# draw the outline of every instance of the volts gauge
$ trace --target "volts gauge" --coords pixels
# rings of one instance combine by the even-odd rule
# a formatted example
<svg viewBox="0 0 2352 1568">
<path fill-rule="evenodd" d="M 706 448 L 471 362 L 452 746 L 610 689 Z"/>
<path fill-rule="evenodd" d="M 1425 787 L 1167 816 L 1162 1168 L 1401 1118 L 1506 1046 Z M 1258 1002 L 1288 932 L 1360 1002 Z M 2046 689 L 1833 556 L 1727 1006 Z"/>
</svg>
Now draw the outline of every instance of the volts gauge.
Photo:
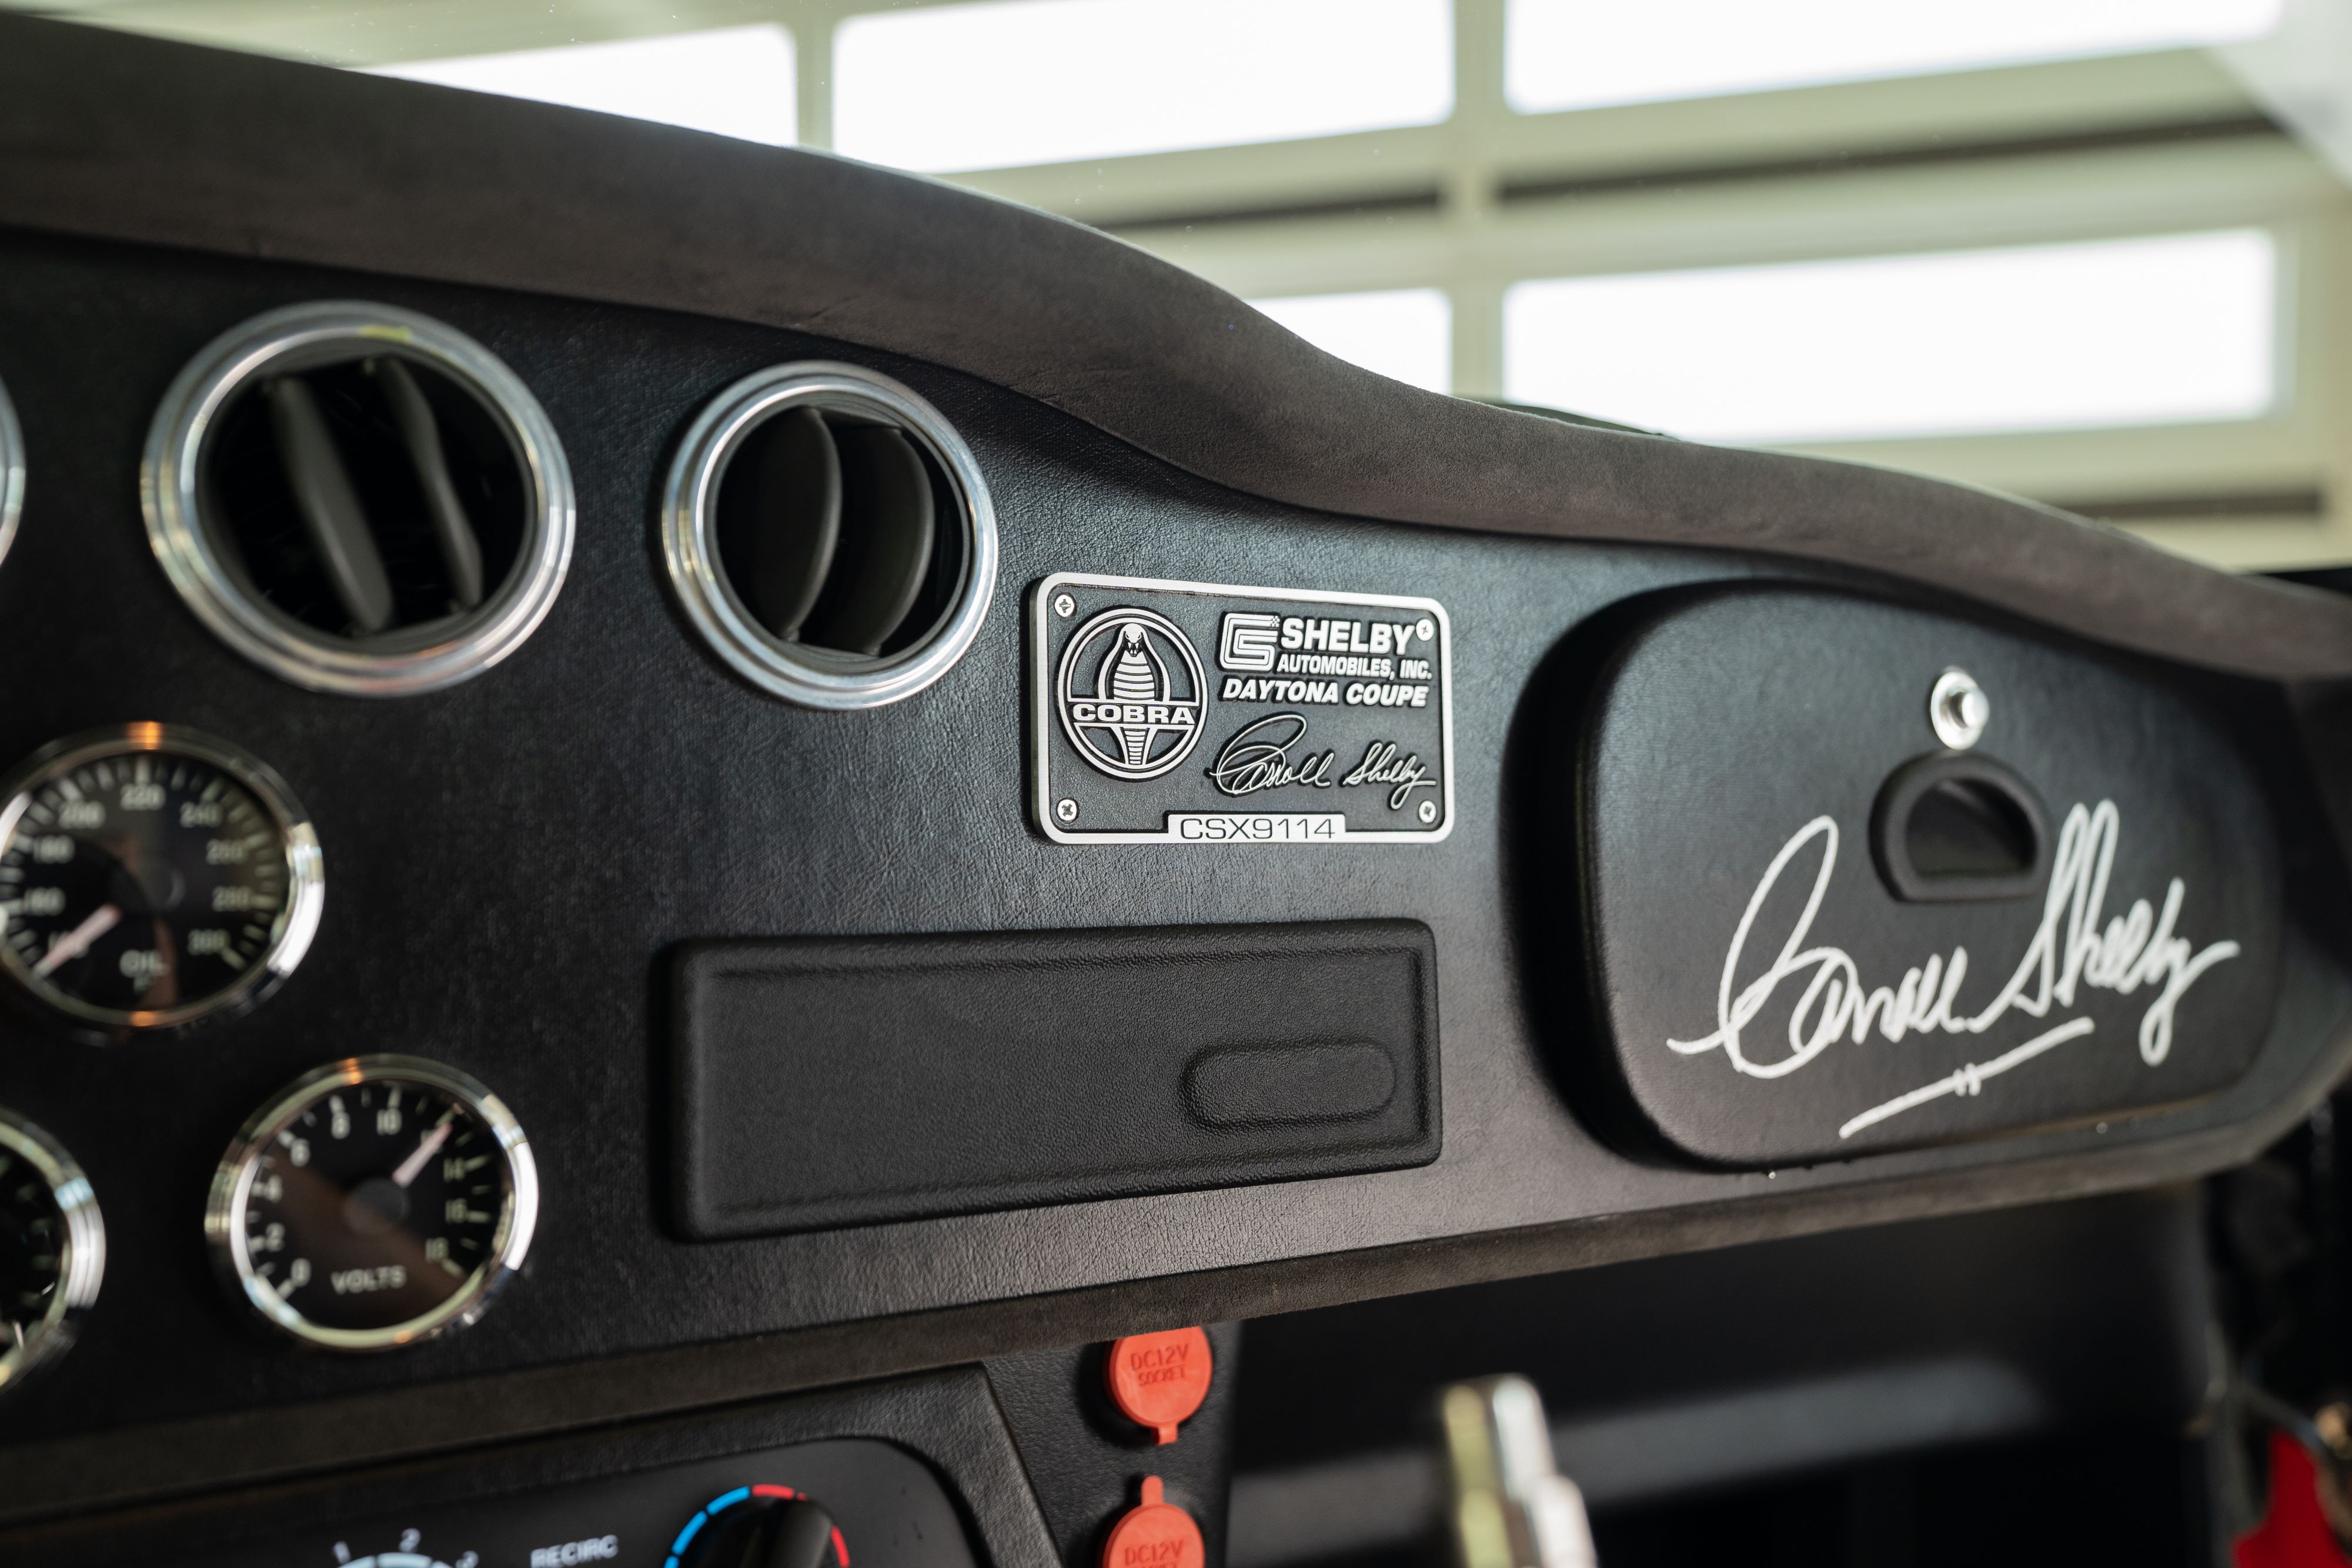
<svg viewBox="0 0 2352 1568">
<path fill-rule="evenodd" d="M 0 1110 L 0 1391 L 5 1391 L 66 1349 L 98 1293 L 105 1264 L 105 1232 L 89 1182 L 62 1146 L 27 1122 Z"/>
<path fill-rule="evenodd" d="M 173 726 L 144 722 L 74 737 L 44 748 L 0 785 L 0 968 L 32 996 L 79 1022 L 110 1031 L 167 1030 L 258 1002 L 299 965 L 318 928 L 325 889 L 318 836 L 282 780 L 263 764 L 224 742 Z"/>
<path fill-rule="evenodd" d="M 539 1193 L 535 1165 L 524 1132 L 501 1102 L 479 1082 L 451 1068 L 413 1057 L 379 1055 L 334 1062 L 306 1074 L 255 1114 L 233 1143 L 217 1171 L 207 1217 L 207 1236 L 225 1279 L 264 1319 L 299 1339 L 341 1351 L 383 1350 L 414 1343 L 475 1322 L 525 1258 L 535 1228 Z"/>
</svg>

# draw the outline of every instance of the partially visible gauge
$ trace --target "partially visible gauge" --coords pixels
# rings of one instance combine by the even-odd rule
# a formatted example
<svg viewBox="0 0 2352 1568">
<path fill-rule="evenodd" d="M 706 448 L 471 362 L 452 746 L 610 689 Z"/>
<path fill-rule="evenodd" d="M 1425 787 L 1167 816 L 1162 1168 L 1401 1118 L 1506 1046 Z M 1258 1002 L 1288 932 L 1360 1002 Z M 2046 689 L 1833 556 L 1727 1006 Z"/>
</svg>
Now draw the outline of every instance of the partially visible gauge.
<svg viewBox="0 0 2352 1568">
<path fill-rule="evenodd" d="M 25 489 L 26 471 L 21 434 L 4 386 L 0 386 L 0 559 L 5 559 L 16 530 Z"/>
<path fill-rule="evenodd" d="M 89 1183 L 68 1153 L 38 1128 L 0 1109 L 0 1392 L 66 1350 L 99 1291 L 106 1261 L 102 1219 Z"/>
<path fill-rule="evenodd" d="M 283 781 L 263 764 L 226 743 L 175 726 L 142 722 L 73 737 L 43 748 L 0 785 L 0 967 L 34 997 L 79 1022 L 113 1031 L 172 1029 L 259 1002 L 299 964 L 318 928 L 324 898 L 323 860 L 316 833 Z"/>
<path fill-rule="evenodd" d="M 205 1228 L 217 1262 L 233 1289 L 269 1322 L 308 1343 L 346 1351 L 383 1350 L 408 1344 L 475 1322 L 525 1258 L 535 1228 L 539 1193 L 535 1164 L 521 1127 L 499 1100 L 473 1078 L 446 1066 L 409 1056 L 376 1055 L 331 1063 L 302 1076 L 251 1119 L 227 1151 L 215 1176 Z"/>
</svg>

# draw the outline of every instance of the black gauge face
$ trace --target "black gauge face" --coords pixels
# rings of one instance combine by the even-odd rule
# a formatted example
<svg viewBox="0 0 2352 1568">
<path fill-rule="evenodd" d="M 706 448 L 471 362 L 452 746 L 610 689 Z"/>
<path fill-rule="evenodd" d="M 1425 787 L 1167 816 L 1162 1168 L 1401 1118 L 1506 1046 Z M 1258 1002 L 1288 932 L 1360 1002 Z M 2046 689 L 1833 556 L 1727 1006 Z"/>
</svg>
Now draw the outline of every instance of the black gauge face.
<svg viewBox="0 0 2352 1568">
<path fill-rule="evenodd" d="M 19 1154 L 0 1143 L 0 1356 L 21 1354 L 47 1329 L 54 1317 L 65 1280 L 67 1229 L 63 1210 L 46 1176 Z"/>
<path fill-rule="evenodd" d="M 420 1082 L 412 1074 L 353 1080 L 346 1073 L 295 1091 L 223 1173 L 233 1207 L 220 1218 L 232 1241 L 231 1260 L 248 1298 L 282 1328 L 342 1348 L 373 1348 L 420 1336 L 476 1305 L 520 1257 L 518 1238 L 526 1245 L 536 1188 L 518 1132 L 495 1100 L 457 1082 Z"/>
<path fill-rule="evenodd" d="M 316 918 L 316 840 L 282 800 L 266 800 L 262 772 L 210 745 L 176 747 L 162 727 L 138 726 L 146 735 L 79 745 L 34 773 L 0 808 L 0 965 L 35 995 L 79 1019 L 133 1028 L 176 1024 L 256 997 L 299 959 Z"/>
</svg>

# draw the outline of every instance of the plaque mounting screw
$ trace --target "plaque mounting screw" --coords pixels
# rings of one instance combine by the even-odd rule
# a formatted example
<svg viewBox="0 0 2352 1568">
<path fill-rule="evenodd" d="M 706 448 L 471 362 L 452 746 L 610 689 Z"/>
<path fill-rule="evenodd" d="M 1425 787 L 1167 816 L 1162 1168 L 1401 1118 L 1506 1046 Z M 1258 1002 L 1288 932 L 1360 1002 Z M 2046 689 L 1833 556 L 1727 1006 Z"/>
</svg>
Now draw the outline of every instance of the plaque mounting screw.
<svg viewBox="0 0 2352 1568">
<path fill-rule="evenodd" d="M 1066 592 L 1055 596 L 1053 601 L 1053 608 L 1058 616 L 1067 618 L 1074 614 L 1076 607 L 1074 597 Z"/>
<path fill-rule="evenodd" d="M 1073 821 L 1077 818 L 1079 810 L 1078 804 L 1074 799 L 1065 798 L 1056 802 L 1055 813 L 1058 821 L 1066 823 Z"/>
<path fill-rule="evenodd" d="M 1974 746 L 1982 736 L 1990 716 L 1990 698 L 1971 675 L 1956 667 L 1945 670 L 1934 684 L 1928 706 L 1928 720 L 1937 738 L 1952 750 L 1965 750 Z"/>
</svg>

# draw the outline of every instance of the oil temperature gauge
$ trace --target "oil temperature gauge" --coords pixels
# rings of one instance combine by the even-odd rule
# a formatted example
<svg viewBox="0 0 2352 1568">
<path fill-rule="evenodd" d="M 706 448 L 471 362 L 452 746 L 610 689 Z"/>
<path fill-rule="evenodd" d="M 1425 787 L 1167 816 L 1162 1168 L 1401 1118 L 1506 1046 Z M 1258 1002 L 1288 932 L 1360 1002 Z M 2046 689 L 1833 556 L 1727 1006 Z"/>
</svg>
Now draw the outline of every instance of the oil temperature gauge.
<svg viewBox="0 0 2352 1568">
<path fill-rule="evenodd" d="M 38 1128 L 0 1110 L 0 1391 L 5 1391 L 66 1349 L 99 1291 L 105 1262 L 105 1233 L 89 1183 L 68 1153 Z"/>
<path fill-rule="evenodd" d="M 522 1262 L 535 1228 L 539 1193 L 535 1165 L 523 1131 L 498 1097 L 465 1073 L 419 1058 L 377 1055 L 333 1062 L 304 1075 L 254 1116 L 231 1145 L 215 1178 L 205 1228 L 217 1263 L 234 1291 L 276 1327 L 311 1343 L 345 1351 L 383 1351 L 472 1323 Z"/>
<path fill-rule="evenodd" d="M 177 727 L 144 722 L 74 737 L 44 748 L 0 786 L 0 968 L 33 996 L 79 1022 L 111 1031 L 170 1029 L 258 1001 L 299 965 L 318 926 L 325 892 L 319 839 L 282 780 L 258 761 L 219 741 Z"/>
</svg>

